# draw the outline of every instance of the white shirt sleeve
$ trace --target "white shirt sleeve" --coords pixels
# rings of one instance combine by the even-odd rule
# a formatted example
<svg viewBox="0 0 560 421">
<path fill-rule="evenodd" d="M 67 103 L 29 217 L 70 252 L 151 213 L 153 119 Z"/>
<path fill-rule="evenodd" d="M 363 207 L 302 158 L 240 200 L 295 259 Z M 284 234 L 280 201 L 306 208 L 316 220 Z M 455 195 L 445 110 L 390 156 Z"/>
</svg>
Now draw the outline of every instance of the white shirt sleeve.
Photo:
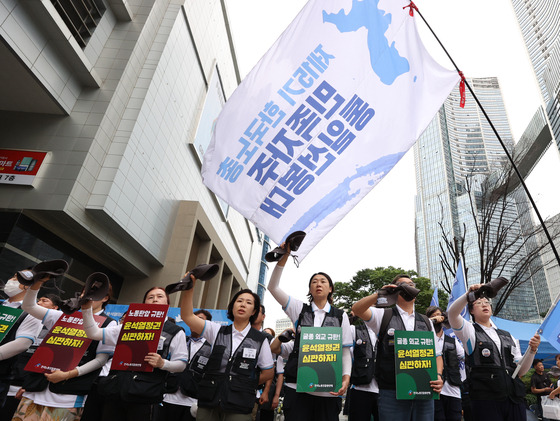
<svg viewBox="0 0 560 421">
<path fill-rule="evenodd" d="M 16 332 L 15 339 L 21 338 L 25 338 L 30 340 L 32 344 L 36 339 L 43 327 L 41 321 L 30 315 L 27 315 L 18 328 Z"/>
<path fill-rule="evenodd" d="M 170 346 L 170 350 L 169 361 L 181 361 L 188 362 L 188 350 L 186 342 L 186 337 L 185 332 L 182 330 L 176 334 L 172 339 Z"/>
<path fill-rule="evenodd" d="M 384 308 L 370 307 L 369 310 L 370 310 L 372 315 L 370 319 L 370 320 L 364 322 L 376 335 L 379 335 L 379 331 L 381 326 L 382 319 L 384 314 Z"/>
<path fill-rule="evenodd" d="M 215 342 L 217 336 L 221 327 L 221 324 L 207 320 L 206 319 L 204 326 L 201 336 L 205 338 L 209 343 L 213 345 Z"/>
<path fill-rule="evenodd" d="M 273 360 L 269 342 L 265 339 L 262 344 L 261 347 L 257 363 L 257 365 L 261 370 L 265 370 L 274 367 L 274 362 Z"/>
<path fill-rule="evenodd" d="M 285 313 L 290 319 L 294 324 L 294 328 L 296 323 L 303 308 L 303 302 L 291 296 L 290 296 L 286 305 L 283 309 Z"/>
</svg>

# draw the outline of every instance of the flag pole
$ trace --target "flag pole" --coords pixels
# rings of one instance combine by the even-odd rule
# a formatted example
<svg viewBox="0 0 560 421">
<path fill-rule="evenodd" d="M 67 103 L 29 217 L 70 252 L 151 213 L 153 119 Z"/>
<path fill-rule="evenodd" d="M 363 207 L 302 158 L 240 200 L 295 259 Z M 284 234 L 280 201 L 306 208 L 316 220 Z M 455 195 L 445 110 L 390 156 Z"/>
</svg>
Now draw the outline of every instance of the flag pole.
<svg viewBox="0 0 560 421">
<path fill-rule="evenodd" d="M 466 79 L 461 72 L 449 53 L 426 20 L 413 2 L 411 2 L 409 6 L 412 16 L 412 8 L 418 13 L 445 53 L 457 71 L 481 110 L 499 142 L 505 152 L 506 155 L 527 195 L 540 223 L 558 263 L 560 266 L 560 256 L 554 244 L 551 236 L 537 207 L 531 195 L 519 170 L 515 164 L 513 159 L 496 129 L 485 110 Z"/>
</svg>

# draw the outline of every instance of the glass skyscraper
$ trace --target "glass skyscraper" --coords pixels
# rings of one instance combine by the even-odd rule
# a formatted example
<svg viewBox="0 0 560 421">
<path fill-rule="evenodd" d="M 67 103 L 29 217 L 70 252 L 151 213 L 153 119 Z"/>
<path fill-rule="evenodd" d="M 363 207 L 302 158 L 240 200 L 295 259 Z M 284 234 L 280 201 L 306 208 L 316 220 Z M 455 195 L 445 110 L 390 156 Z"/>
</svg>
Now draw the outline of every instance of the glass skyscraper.
<svg viewBox="0 0 560 421">
<path fill-rule="evenodd" d="M 543 0 L 511 0 L 528 52 L 540 89 L 547 113 L 548 119 L 558 147 L 560 150 L 560 101 L 559 97 L 560 89 L 560 9 L 557 1 Z"/>
<path fill-rule="evenodd" d="M 414 147 L 417 190 L 416 203 L 416 249 L 418 274 L 432 279 L 432 284 L 453 283 L 453 275 L 442 266 L 442 256 L 451 262 L 450 254 L 443 237 L 452 242 L 455 238 L 464 253 L 468 284 L 481 283 L 481 255 L 478 248 L 478 234 L 475 225 L 487 221 L 488 229 L 493 233 L 507 225 L 508 241 L 512 243 L 512 248 L 519 249 L 513 258 L 504 263 L 492 273 L 493 277 L 503 276 L 509 277 L 518 263 L 526 254 L 521 219 L 528 217 L 527 198 L 519 188 L 507 196 L 507 204 L 491 217 L 483 217 L 481 185 L 488 176 L 497 178 L 506 157 L 502 147 L 475 101 L 468 91 L 465 108 L 460 108 L 460 91 L 455 88 Z M 551 303 L 542 269 L 534 269 L 524 283 L 512 293 L 500 313 L 501 317 L 517 320 L 537 320 L 541 312 L 546 310 Z M 469 83 L 486 111 L 505 145 L 511 151 L 514 145 L 497 77 L 469 79 Z"/>
</svg>

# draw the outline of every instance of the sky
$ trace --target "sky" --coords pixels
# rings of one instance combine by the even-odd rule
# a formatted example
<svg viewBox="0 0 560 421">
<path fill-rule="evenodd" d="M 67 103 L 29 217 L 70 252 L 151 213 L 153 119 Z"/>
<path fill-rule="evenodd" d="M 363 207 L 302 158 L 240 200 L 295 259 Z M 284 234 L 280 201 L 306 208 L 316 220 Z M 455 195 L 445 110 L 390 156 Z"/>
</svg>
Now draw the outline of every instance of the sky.
<svg viewBox="0 0 560 421">
<path fill-rule="evenodd" d="M 312 250 L 298 268 L 290 261 L 284 270 L 280 286 L 291 295 L 304 301 L 310 276 L 319 271 L 328 273 L 334 281 L 348 281 L 361 269 L 392 265 L 407 270 L 416 269 L 414 237 L 414 205 L 416 190 L 412 149 L 391 172 Z M 520 137 L 540 103 L 540 94 L 510 0 L 415 0 L 415 4 L 458 66 L 467 78 L 498 76 L 514 140 Z M 242 79 L 272 45 L 305 4 L 305 0 L 227 0 L 228 13 Z M 560 179 L 560 156 L 557 148 L 550 148 L 526 182 L 544 219 L 560 212 L 560 198 L 553 193 L 558 189 L 553 181 Z M 424 44 L 437 61 L 445 67 L 452 69 L 453 65 L 419 16 L 415 17 Z M 267 311 L 266 327 L 274 327 L 273 319 L 285 317 L 280 307 L 268 293 L 264 301 Z M 269 275 L 275 265 L 271 263 Z"/>
</svg>

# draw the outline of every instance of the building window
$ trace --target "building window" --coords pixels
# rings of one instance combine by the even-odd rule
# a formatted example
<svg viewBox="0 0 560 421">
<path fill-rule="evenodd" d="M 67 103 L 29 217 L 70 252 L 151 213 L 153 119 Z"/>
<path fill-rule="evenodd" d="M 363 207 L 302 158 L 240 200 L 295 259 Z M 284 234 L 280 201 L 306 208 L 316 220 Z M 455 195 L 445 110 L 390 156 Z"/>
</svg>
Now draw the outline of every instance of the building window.
<svg viewBox="0 0 560 421">
<path fill-rule="evenodd" d="M 50 0 L 78 43 L 84 48 L 87 42 L 92 35 L 106 9 L 101 0 Z"/>
</svg>

